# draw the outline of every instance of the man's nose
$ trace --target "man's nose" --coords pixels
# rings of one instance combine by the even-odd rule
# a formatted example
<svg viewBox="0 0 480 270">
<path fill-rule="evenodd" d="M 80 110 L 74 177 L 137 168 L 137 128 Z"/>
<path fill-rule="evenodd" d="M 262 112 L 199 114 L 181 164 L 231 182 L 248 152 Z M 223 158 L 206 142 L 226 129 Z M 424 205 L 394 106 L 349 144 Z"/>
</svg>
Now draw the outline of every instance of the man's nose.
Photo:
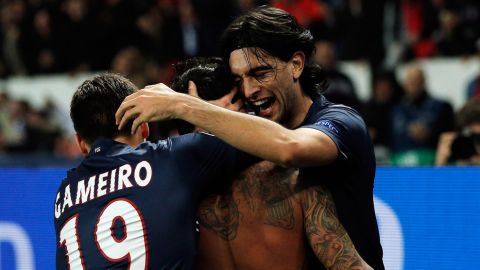
<svg viewBox="0 0 480 270">
<path fill-rule="evenodd" d="M 259 83 L 256 79 L 249 77 L 245 77 L 243 83 L 242 91 L 244 95 L 247 99 L 251 98 L 255 98 L 255 97 L 260 90 Z"/>
</svg>

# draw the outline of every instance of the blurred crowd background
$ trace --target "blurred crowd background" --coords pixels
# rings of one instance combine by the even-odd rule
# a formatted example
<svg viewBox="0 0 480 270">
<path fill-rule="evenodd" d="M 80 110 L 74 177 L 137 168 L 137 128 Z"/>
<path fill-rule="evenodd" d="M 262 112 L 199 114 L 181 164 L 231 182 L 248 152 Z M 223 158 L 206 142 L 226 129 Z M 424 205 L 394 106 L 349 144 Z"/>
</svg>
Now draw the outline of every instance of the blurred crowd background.
<svg viewBox="0 0 480 270">
<path fill-rule="evenodd" d="M 235 16 L 259 5 L 269 4 L 290 12 L 302 25 L 311 30 L 316 40 L 316 54 L 314 60 L 324 68 L 330 84 L 326 96 L 333 101 L 354 107 L 363 115 L 375 144 L 378 164 L 413 165 L 480 164 L 480 72 L 470 80 L 466 89 L 451 89 L 466 97 L 466 104 L 456 110 L 450 103 L 431 94 L 426 83 L 426 73 L 415 61 L 421 59 L 445 57 L 480 58 L 480 1 L 474 0 L 265 0 L 0 0 L 0 78 L 27 77 L 49 74 L 72 74 L 109 70 L 125 75 L 139 87 L 159 82 L 170 83 L 174 75 L 173 64 L 188 57 L 220 55 L 219 39 L 223 30 Z M 46 99 L 42 108 L 33 108 L 28 100 L 13 98 L 7 86 L 0 87 L 0 164 L 38 155 L 61 160 L 75 160 L 80 156 L 74 142 L 67 112 L 50 99 Z M 342 61 L 363 61 L 371 70 L 371 94 L 367 101 L 360 99 L 351 78 L 337 67 Z M 396 69 L 400 64 L 409 64 L 402 79 L 398 79 Z M 161 129 L 154 136 L 165 136 Z"/>
</svg>

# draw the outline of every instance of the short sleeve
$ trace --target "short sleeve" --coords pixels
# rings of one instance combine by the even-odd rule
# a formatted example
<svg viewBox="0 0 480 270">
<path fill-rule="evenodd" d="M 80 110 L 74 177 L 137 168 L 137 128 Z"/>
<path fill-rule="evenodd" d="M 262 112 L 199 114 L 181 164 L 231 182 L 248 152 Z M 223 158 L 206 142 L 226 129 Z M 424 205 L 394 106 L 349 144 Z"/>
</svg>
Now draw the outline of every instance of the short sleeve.
<svg viewBox="0 0 480 270">
<path fill-rule="evenodd" d="M 352 152 L 356 144 L 363 144 L 367 133 L 363 119 L 354 111 L 348 107 L 338 106 L 338 108 L 332 109 L 322 114 L 311 124 L 301 126 L 301 128 L 310 128 L 318 130 L 322 132 L 331 138 L 337 146 L 341 158 L 346 159 L 351 158 Z"/>
</svg>

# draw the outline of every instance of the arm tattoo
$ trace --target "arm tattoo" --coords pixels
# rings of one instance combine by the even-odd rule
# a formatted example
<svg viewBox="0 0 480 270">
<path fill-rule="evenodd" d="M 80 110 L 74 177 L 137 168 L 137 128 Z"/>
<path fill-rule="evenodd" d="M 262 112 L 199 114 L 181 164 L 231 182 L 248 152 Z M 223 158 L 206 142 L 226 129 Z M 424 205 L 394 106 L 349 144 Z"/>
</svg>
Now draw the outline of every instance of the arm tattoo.
<svg viewBox="0 0 480 270">
<path fill-rule="evenodd" d="M 361 269 L 362 265 L 362 259 L 356 250 L 350 238 L 344 228 L 338 220 L 335 208 L 331 194 L 319 186 L 315 186 L 304 191 L 302 195 L 302 201 L 304 209 L 305 227 L 306 234 L 312 248 L 318 258 L 324 265 L 327 269 Z"/>
<path fill-rule="evenodd" d="M 231 195 L 225 196 L 216 195 L 214 194 L 205 198 L 200 205 L 198 211 L 198 217 L 200 224 L 220 237 L 225 240 L 233 240 L 236 236 L 239 224 L 240 214 L 238 208 Z"/>
</svg>

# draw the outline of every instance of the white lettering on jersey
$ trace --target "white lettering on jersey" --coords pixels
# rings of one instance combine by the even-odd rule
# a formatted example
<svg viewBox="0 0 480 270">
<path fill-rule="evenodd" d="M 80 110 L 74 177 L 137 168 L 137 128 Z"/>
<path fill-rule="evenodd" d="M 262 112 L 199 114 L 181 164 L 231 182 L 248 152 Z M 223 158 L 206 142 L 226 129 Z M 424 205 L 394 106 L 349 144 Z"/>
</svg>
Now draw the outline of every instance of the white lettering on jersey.
<svg viewBox="0 0 480 270">
<path fill-rule="evenodd" d="M 63 204 L 62 213 L 64 212 L 66 207 L 72 207 L 73 205 L 72 199 L 71 198 L 70 185 L 67 185 L 65 189 L 64 196 Z"/>
<path fill-rule="evenodd" d="M 84 180 L 79 181 L 77 185 L 77 192 L 76 196 L 75 205 L 81 204 L 80 203 L 80 199 L 82 204 L 90 200 L 94 199 L 94 187 L 95 183 L 96 175 L 90 177 L 88 181 L 87 188 L 85 188 Z"/>
<path fill-rule="evenodd" d="M 139 186 L 144 187 L 148 185 L 151 179 L 152 175 L 152 169 L 150 164 L 146 161 L 141 161 L 143 162 L 138 163 L 135 169 L 134 173 L 134 177 L 135 181 Z M 145 172 L 145 176 L 143 180 L 141 177 L 140 172 L 143 168 Z"/>
<path fill-rule="evenodd" d="M 105 190 L 104 187 L 106 187 L 107 183 L 108 182 L 104 179 L 108 177 L 108 172 L 106 172 L 101 174 L 100 174 L 98 178 L 97 194 L 97 198 L 107 194 L 106 188 Z"/>
<path fill-rule="evenodd" d="M 55 218 L 59 218 L 62 212 L 61 205 L 62 205 L 61 203 L 59 204 L 58 202 L 60 198 L 60 192 L 58 192 L 56 197 L 55 204 L 55 208 L 54 210 L 55 214 Z"/>
<path fill-rule="evenodd" d="M 77 185 L 77 189 L 74 205 L 71 194 L 70 185 L 66 186 L 63 192 L 63 203 L 61 199 L 61 191 L 57 193 L 55 204 L 55 218 L 59 218 L 65 211 L 67 207 L 77 206 L 100 197 L 126 188 L 130 188 L 134 186 L 133 183 L 140 187 L 146 187 L 151 182 L 152 176 L 152 167 L 150 163 L 146 161 L 142 161 L 136 164 L 133 173 L 134 182 L 130 181 L 129 177 L 132 176 L 132 167 L 130 164 L 126 164 L 114 169 L 109 172 L 105 172 L 98 175 L 93 175 L 88 178 L 87 186 L 85 186 L 85 180 L 78 181 Z M 106 188 L 108 185 L 109 189 Z"/>
<path fill-rule="evenodd" d="M 125 164 L 119 168 L 118 187 L 117 191 L 123 189 L 124 185 L 127 188 L 129 188 L 133 186 L 128 178 L 131 174 L 132 170 L 131 166 L 129 164 Z"/>
<path fill-rule="evenodd" d="M 115 185 L 116 173 L 117 169 L 113 169 L 115 170 L 112 170 L 110 177 L 110 187 L 109 192 L 111 193 L 115 191 Z"/>
</svg>

